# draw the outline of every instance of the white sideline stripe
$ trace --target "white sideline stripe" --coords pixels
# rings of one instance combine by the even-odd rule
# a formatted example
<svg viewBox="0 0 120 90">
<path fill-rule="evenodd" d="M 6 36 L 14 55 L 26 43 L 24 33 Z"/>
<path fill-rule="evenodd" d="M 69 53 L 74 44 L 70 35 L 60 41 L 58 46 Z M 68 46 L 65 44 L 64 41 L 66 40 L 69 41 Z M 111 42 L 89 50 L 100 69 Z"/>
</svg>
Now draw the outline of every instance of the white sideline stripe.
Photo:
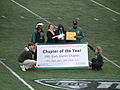
<svg viewBox="0 0 120 90">
<path fill-rule="evenodd" d="M 10 0 L 19 6 L 23 8 L 34 15 L 40 18 L 50 24 L 51 23 L 47 20 L 43 18 L 37 14 L 27 8 L 13 0 Z M 110 60 L 105 57 L 104 58 L 111 63 L 119 68 L 120 68 L 120 66 Z M 90 0 L 92 1 L 94 0 Z M 57 27 L 56 25 L 55 27 Z M 120 14 L 120 13 L 119 12 L 119 14 Z"/>
<path fill-rule="evenodd" d="M 89 0 L 96 4 L 106 9 L 119 15 L 120 15 L 120 13 L 107 7 L 93 0 Z"/>
<path fill-rule="evenodd" d="M 31 90 L 36 90 L 31 86 L 23 79 L 17 74 L 9 67 L 4 63 L 0 60 L 0 63 L 4 66 L 17 78 L 25 85 Z"/>
<path fill-rule="evenodd" d="M 20 4 L 13 0 L 10 0 L 19 6 L 23 8 L 37 17 L 38 17 L 43 20 L 50 24 L 52 22 L 50 22 L 44 18 L 43 18 L 29 9 Z"/>
<path fill-rule="evenodd" d="M 115 63 L 104 56 L 102 55 L 104 59 L 111 63 L 117 67 L 120 68 L 120 66 Z"/>
</svg>

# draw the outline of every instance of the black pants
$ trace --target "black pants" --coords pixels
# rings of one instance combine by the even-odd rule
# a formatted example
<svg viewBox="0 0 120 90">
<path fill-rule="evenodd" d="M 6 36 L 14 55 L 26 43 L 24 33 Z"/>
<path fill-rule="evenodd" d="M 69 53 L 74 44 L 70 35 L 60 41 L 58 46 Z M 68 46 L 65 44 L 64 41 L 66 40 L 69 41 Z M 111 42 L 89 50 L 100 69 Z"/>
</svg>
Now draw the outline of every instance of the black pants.
<svg viewBox="0 0 120 90">
<path fill-rule="evenodd" d="M 99 62 L 97 59 L 93 58 L 92 60 L 92 64 L 89 66 L 93 69 L 91 70 L 102 70 L 102 66 L 103 66 L 102 62 Z"/>
</svg>

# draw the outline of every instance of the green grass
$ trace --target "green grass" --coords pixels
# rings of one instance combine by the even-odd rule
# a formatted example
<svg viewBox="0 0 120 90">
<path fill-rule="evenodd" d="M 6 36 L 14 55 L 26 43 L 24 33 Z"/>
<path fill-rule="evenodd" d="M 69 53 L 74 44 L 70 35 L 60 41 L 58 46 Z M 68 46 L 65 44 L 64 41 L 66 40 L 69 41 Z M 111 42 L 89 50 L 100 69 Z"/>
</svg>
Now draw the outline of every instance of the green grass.
<svg viewBox="0 0 120 90">
<path fill-rule="evenodd" d="M 115 1 L 111 0 L 94 0 L 98 2 L 99 2 L 99 3 L 104 5 L 107 6 L 107 7 L 112 9 L 120 13 L 120 5 L 119 0 L 113 0 Z"/>
<path fill-rule="evenodd" d="M 37 90 L 57 90 L 52 88 L 39 85 L 33 82 L 32 80 L 42 78 L 89 78 L 110 79 L 120 79 L 120 72 L 119 68 L 118 68 L 112 64 L 106 61 L 105 61 L 103 69 L 103 71 L 92 71 L 85 68 L 86 69 L 68 70 L 43 70 L 33 69 L 26 71 L 28 72 L 23 72 L 19 69 L 19 65 L 17 61 L 18 56 L 22 50 L 31 39 L 31 34 L 35 26 L 36 22 L 40 21 L 44 23 L 44 27 L 43 28 L 45 32 L 46 32 L 48 24 L 44 21 L 33 15 L 29 12 L 22 8 L 18 6 L 9 0 L 0 0 L 0 57 L 2 58 L 6 58 L 6 61 L 2 61 L 11 68 L 18 74 L 27 82 L 31 85 Z M 79 23 L 79 25 L 83 28 L 85 36 L 83 42 L 86 41 L 90 43 L 91 45 L 96 46 L 98 45 L 102 47 L 104 56 L 120 65 L 119 53 L 120 49 L 120 29 L 119 31 L 120 25 L 120 16 L 101 7 L 93 3 L 88 0 L 55 0 L 17 0 L 17 2 L 28 8 L 37 14 L 44 18 L 48 18 L 50 19 L 46 19 L 56 25 L 60 24 L 60 23 L 64 25 L 65 29 L 68 30 L 71 26 L 73 20 L 77 18 L 80 18 Z M 5 67 L 0 64 L 0 81 L 1 85 L 0 90 L 14 90 L 15 88 L 19 88 L 19 90 L 27 90 L 27 87 L 24 85 L 9 72 Z M 118 5 L 120 2 L 119 0 L 106 0 L 97 0 L 97 1 L 106 6 L 119 12 L 120 6 L 120 5 Z M 89 59 L 91 59 L 94 55 L 92 51 L 90 51 L 89 54 L 90 55 Z M 96 22 L 95 18 L 99 19 Z M 1 17 L 3 16 L 7 17 L 5 18 Z M 59 17 L 63 18 L 61 19 L 57 18 Z M 22 16 L 25 18 L 20 18 Z M 116 5 L 114 4 L 119 3 Z"/>
</svg>

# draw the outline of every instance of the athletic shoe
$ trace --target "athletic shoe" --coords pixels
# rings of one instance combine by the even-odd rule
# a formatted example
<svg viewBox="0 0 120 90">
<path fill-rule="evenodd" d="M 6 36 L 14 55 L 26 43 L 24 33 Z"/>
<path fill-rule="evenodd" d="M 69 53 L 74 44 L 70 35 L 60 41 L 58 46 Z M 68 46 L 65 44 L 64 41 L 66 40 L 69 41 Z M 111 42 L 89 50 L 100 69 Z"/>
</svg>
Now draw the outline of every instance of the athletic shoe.
<svg viewBox="0 0 120 90">
<path fill-rule="evenodd" d="M 26 71 L 24 65 L 21 65 L 20 67 L 22 71 Z"/>
</svg>

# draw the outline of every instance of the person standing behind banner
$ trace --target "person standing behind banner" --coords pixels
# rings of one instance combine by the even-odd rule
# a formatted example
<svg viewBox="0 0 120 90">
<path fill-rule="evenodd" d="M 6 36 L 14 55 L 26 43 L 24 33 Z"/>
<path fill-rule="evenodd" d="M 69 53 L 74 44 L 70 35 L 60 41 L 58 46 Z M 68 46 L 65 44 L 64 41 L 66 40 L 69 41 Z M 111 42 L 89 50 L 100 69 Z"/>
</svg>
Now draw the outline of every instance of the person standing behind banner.
<svg viewBox="0 0 120 90">
<path fill-rule="evenodd" d="M 78 22 L 77 21 L 73 21 L 73 27 L 69 30 L 67 31 L 70 32 L 75 32 L 76 34 L 77 35 L 73 38 L 76 38 L 76 40 L 71 40 L 68 42 L 73 43 L 80 43 L 83 38 L 84 38 L 82 28 L 81 28 L 77 26 Z"/>
<path fill-rule="evenodd" d="M 22 71 L 26 71 L 26 70 L 35 66 L 36 62 L 33 58 L 33 56 L 32 52 L 34 51 L 35 47 L 34 43 L 32 43 L 30 42 L 27 47 L 24 48 L 23 52 L 19 55 L 18 60 L 18 61 L 20 65 L 20 67 Z"/>
<path fill-rule="evenodd" d="M 58 35 L 55 35 L 55 31 L 54 33 L 55 28 L 53 24 L 49 24 L 47 34 L 47 39 L 46 43 L 56 43 L 56 39 L 58 38 Z"/>
<path fill-rule="evenodd" d="M 34 30 L 32 34 L 32 37 L 31 42 L 33 42 L 36 46 L 40 43 L 44 43 L 45 41 L 44 36 L 44 32 L 42 28 L 43 27 L 43 23 L 39 22 L 38 22 L 35 29 Z M 37 60 L 37 48 L 34 54 L 34 59 Z"/>
<path fill-rule="evenodd" d="M 58 35 L 58 38 L 56 39 L 56 43 L 66 43 L 66 30 L 65 32 L 64 28 L 62 24 L 60 24 L 59 23 L 58 28 L 55 32 L 56 35 Z"/>
<path fill-rule="evenodd" d="M 44 32 L 42 28 L 43 27 L 43 23 L 39 22 L 38 22 L 35 29 L 34 30 L 32 34 L 32 37 L 31 42 L 32 42 L 36 45 L 40 43 L 44 43 L 45 41 L 44 36 Z"/>
</svg>

